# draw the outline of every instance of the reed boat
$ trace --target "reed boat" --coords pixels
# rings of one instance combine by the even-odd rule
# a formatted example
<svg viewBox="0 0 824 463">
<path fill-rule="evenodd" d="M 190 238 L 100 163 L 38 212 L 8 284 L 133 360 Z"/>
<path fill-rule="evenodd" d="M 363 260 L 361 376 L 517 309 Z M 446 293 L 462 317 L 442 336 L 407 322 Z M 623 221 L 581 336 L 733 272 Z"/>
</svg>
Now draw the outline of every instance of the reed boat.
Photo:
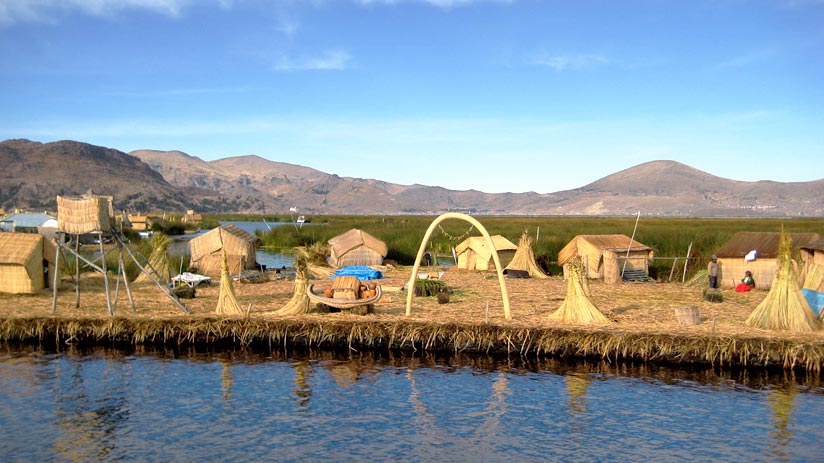
<svg viewBox="0 0 824 463">
<path fill-rule="evenodd" d="M 375 288 L 376 292 L 375 295 L 367 298 L 349 299 L 343 299 L 331 297 L 326 297 L 324 294 L 323 288 L 315 288 L 313 284 L 309 284 L 306 290 L 306 294 L 310 300 L 319 303 L 343 310 L 351 309 L 362 306 L 373 304 L 379 301 L 382 296 L 381 286 L 377 285 Z"/>
</svg>

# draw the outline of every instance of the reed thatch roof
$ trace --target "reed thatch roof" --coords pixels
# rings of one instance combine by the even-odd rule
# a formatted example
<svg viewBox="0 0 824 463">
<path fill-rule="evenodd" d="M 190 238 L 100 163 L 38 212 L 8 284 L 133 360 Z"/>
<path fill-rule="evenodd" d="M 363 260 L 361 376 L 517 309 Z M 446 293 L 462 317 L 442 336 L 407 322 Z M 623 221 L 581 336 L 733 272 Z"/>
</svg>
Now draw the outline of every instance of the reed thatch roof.
<svg viewBox="0 0 824 463">
<path fill-rule="evenodd" d="M 205 256 L 213 254 L 226 247 L 228 255 L 242 253 L 255 248 L 259 242 L 259 238 L 255 235 L 246 231 L 235 225 L 231 224 L 225 224 L 213 229 L 206 233 L 192 239 L 189 244 L 191 258 L 194 262 Z"/>
<path fill-rule="evenodd" d="M 22 233 L 10 233 L 0 232 L 0 264 L 25 264 L 30 258 L 32 253 L 37 251 L 43 240 L 42 236 L 38 234 Z M 43 253 L 42 248 L 40 248 L 41 256 Z"/>
<path fill-rule="evenodd" d="M 757 259 L 774 259 L 778 257 L 779 253 L 781 234 L 780 232 L 736 232 L 715 254 L 720 258 L 743 258 L 753 250 L 757 250 Z M 787 233 L 793 249 L 797 249 L 802 247 L 807 246 L 821 238 L 819 234 L 815 233 Z"/>
<path fill-rule="evenodd" d="M 491 255 L 491 251 L 489 251 L 484 236 L 473 236 L 466 239 L 458 245 L 456 246 L 455 250 L 458 255 L 470 249 L 483 254 Z M 496 251 L 503 251 L 508 250 L 515 251 L 519 248 L 509 240 L 501 235 L 491 235 L 490 237 L 494 246 Z"/>
<path fill-rule="evenodd" d="M 605 251 L 611 251 L 620 254 L 629 252 L 645 252 L 652 253 L 652 249 L 642 243 L 638 242 L 623 234 L 609 234 L 607 235 L 577 235 L 566 245 L 558 252 L 558 264 L 562 265 L 580 253 L 580 249 L 581 245 L 596 250 L 601 254 Z"/>
<path fill-rule="evenodd" d="M 460 268 L 474 270 L 487 270 L 494 269 L 493 262 L 493 252 L 497 253 L 500 262 L 502 266 L 506 266 L 511 262 L 515 255 L 518 247 L 506 238 L 500 235 L 492 235 L 490 237 L 495 250 L 489 249 L 486 240 L 483 236 L 473 236 L 466 239 L 457 246 L 456 245 L 455 251 L 458 257 L 457 267 Z"/>
<path fill-rule="evenodd" d="M 44 259 L 47 263 L 48 275 L 54 275 L 55 269 L 55 246 L 41 235 L 28 233 L 8 233 L 0 232 L 0 292 L 21 293 L 32 293 L 50 285 L 44 274 Z"/>
<path fill-rule="evenodd" d="M 330 254 L 329 261 L 330 265 L 338 268 L 353 265 L 381 265 L 388 252 L 387 245 L 382 241 L 378 239 L 366 232 L 358 229 L 352 229 L 344 233 L 328 240 Z"/>
<path fill-rule="evenodd" d="M 824 251 L 824 239 L 818 239 L 808 243 L 800 245 L 799 248 L 807 250 L 816 251 Z"/>
<path fill-rule="evenodd" d="M 190 268 L 196 268 L 198 273 L 213 277 L 220 276 L 224 250 L 227 257 L 230 274 L 235 274 L 245 269 L 252 269 L 256 267 L 256 254 L 259 238 L 235 225 L 224 224 L 200 236 L 194 238 L 189 242 L 190 258 Z"/>
<path fill-rule="evenodd" d="M 352 229 L 344 233 L 328 240 L 331 250 L 338 256 L 343 256 L 348 252 L 358 247 L 365 246 L 375 251 L 383 257 L 387 256 L 388 250 L 387 245 L 382 241 L 378 239 L 366 232 L 358 229 Z"/>
</svg>

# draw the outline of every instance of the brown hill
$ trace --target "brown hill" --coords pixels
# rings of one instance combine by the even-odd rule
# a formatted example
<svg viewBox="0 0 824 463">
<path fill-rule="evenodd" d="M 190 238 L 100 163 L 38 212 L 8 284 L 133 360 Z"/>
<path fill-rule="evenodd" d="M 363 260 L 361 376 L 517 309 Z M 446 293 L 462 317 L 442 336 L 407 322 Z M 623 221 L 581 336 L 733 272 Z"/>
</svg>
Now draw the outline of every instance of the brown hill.
<svg viewBox="0 0 824 463">
<path fill-rule="evenodd" d="M 73 141 L 60 141 L 46 144 L 19 139 L 0 142 L 0 165 L 5 166 L 0 173 L 0 206 L 7 209 L 20 208 L 31 210 L 56 210 L 56 195 L 73 196 L 92 191 L 96 194 L 111 195 L 115 198 L 115 207 L 132 211 L 178 211 L 190 208 L 192 202 L 188 192 L 172 186 L 156 171 L 138 159 L 116 150 Z M 210 190 L 207 195 L 215 200 L 219 196 Z"/>
<path fill-rule="evenodd" d="M 745 182 L 726 179 L 709 174 L 675 161 L 652 161 L 610 175 L 581 188 L 560 193 L 564 198 L 558 212 L 565 214 L 616 214 L 621 215 L 632 214 L 639 210 L 648 215 L 675 216 L 737 216 L 744 217 L 821 216 L 824 211 L 824 180 L 808 182 L 786 183 L 769 181 Z"/>
<path fill-rule="evenodd" d="M 78 194 L 92 188 L 96 193 L 114 195 L 116 207 L 130 210 L 180 212 L 186 209 L 196 209 L 203 212 L 227 212 L 285 214 L 294 206 L 303 214 L 437 214 L 453 210 L 472 214 L 519 215 L 630 215 L 640 211 L 646 215 L 673 216 L 749 216 L 753 217 L 824 216 L 824 180 L 798 183 L 744 182 L 720 178 L 674 161 L 653 161 L 620 171 L 580 188 L 548 194 L 528 193 L 491 194 L 475 190 L 456 191 L 434 186 L 394 184 L 378 180 L 342 177 L 301 166 L 267 160 L 257 156 L 237 156 L 209 162 L 178 151 L 138 150 L 127 155 L 116 150 L 70 141 L 43 144 L 24 140 L 8 140 L 0 144 L 0 164 L 10 167 L 0 173 L 0 207 L 52 208 L 56 194 Z"/>
</svg>

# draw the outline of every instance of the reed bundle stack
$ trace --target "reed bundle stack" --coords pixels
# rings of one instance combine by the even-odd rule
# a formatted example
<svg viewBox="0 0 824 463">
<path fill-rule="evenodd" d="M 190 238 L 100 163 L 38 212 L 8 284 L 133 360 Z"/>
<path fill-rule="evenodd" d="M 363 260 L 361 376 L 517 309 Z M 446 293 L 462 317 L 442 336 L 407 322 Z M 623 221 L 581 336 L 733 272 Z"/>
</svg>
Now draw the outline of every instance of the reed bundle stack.
<svg viewBox="0 0 824 463">
<path fill-rule="evenodd" d="M 168 253 L 168 248 L 172 240 L 163 233 L 156 233 L 151 240 L 152 250 L 148 261 L 150 266 L 156 273 L 155 277 L 162 283 L 165 284 L 169 282 L 172 275 L 170 260 Z M 152 282 L 150 276 L 145 272 L 141 272 L 134 281 L 137 282 Z"/>
<path fill-rule="evenodd" d="M 521 237 L 514 255 L 508 265 L 506 265 L 505 270 L 518 270 L 528 272 L 529 276 L 535 278 L 549 278 L 537 264 L 532 248 L 532 239 L 525 231 Z"/>
<path fill-rule="evenodd" d="M 220 288 L 218 299 L 215 311 L 218 315 L 241 315 L 245 313 L 237 301 L 232 282 L 229 276 L 229 269 L 225 251 L 222 252 L 223 257 L 221 269 Z"/>
<path fill-rule="evenodd" d="M 588 325 L 599 324 L 609 324 L 610 320 L 593 304 L 589 296 L 588 284 L 586 280 L 586 270 L 581 256 L 574 256 L 565 265 L 569 276 L 567 282 L 567 293 L 563 303 L 557 310 L 549 315 L 549 320 L 565 323 Z"/>
<path fill-rule="evenodd" d="M 799 288 L 796 274 L 792 257 L 792 240 L 788 235 L 782 232 L 780 240 L 777 261 L 778 267 L 769 293 L 744 322 L 748 326 L 764 329 L 781 331 L 802 332 L 813 331 L 819 328 L 819 324 Z"/>
<path fill-rule="evenodd" d="M 307 254 L 299 249 L 295 259 L 295 289 L 292 297 L 285 305 L 275 312 L 277 315 L 295 315 L 304 314 L 309 311 L 310 301 L 306 294 L 309 278 L 309 267 L 307 261 Z"/>
</svg>

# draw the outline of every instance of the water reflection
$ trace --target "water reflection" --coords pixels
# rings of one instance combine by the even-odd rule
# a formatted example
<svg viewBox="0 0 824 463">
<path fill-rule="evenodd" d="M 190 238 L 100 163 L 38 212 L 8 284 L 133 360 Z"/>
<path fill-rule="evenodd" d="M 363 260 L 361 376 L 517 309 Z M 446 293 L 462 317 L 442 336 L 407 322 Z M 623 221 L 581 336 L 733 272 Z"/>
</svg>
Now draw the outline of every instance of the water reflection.
<svg viewBox="0 0 824 463">
<path fill-rule="evenodd" d="M 0 453 L 10 461 L 224 460 L 231 461 L 362 461 L 367 458 L 382 461 L 638 461 L 812 461 L 824 453 L 822 418 L 824 392 L 817 377 L 799 376 L 784 371 L 669 368 L 653 365 L 458 354 L 394 352 L 336 352 L 316 350 L 258 351 L 253 349 L 209 350 L 140 347 L 130 350 L 71 347 L 57 354 L 25 346 L 0 346 Z"/>
<path fill-rule="evenodd" d="M 65 357 L 57 364 L 55 370 L 55 388 L 52 392 L 55 398 L 55 420 L 63 432 L 55 438 L 54 447 L 55 453 L 67 461 L 106 460 L 115 444 L 115 437 L 118 429 L 123 427 L 129 416 L 124 390 L 126 386 L 123 378 L 119 375 L 110 373 L 108 369 L 97 371 L 89 370 L 92 365 L 81 357 Z M 112 361 L 107 358 L 104 363 Z"/>
</svg>

